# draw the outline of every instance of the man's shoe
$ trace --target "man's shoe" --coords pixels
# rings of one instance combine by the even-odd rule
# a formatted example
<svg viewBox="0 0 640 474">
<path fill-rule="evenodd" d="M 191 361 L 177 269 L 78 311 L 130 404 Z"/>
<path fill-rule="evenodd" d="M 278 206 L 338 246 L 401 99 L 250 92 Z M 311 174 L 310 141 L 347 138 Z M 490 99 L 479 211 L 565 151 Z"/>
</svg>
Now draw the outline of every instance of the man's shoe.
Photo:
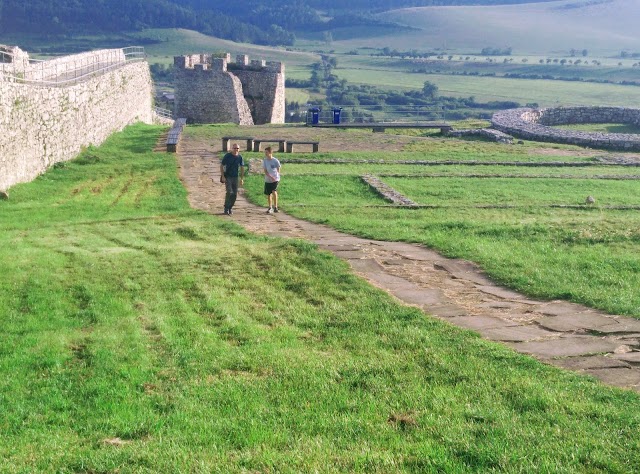
<svg viewBox="0 0 640 474">
<path fill-rule="evenodd" d="M 274 212 L 272 208 L 271 207 L 265 212 L 268 214 L 270 214 Z"/>
<path fill-rule="evenodd" d="M 272 210 L 276 213 L 280 212 L 279 211 L 278 207 L 276 207 Z"/>
<path fill-rule="evenodd" d="M 226 208 L 224 208 L 224 214 L 227 215 L 229 214 L 229 210 Z"/>
<path fill-rule="evenodd" d="M 232 215 L 233 213 L 232 209 L 230 207 L 228 210 L 228 215 Z"/>
</svg>

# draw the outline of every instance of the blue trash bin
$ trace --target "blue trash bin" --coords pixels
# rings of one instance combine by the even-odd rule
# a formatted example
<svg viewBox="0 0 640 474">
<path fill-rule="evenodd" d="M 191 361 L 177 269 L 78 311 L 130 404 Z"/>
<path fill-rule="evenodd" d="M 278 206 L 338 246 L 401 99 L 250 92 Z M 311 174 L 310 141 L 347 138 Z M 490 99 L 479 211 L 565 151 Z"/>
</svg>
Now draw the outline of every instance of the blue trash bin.
<svg viewBox="0 0 640 474">
<path fill-rule="evenodd" d="M 340 119 L 342 107 L 338 108 L 334 108 L 333 111 L 333 124 L 340 124 Z"/>
<path fill-rule="evenodd" d="M 317 125 L 319 122 L 319 118 L 320 108 L 315 108 L 315 107 L 310 109 L 311 115 L 311 122 L 313 125 Z"/>
</svg>

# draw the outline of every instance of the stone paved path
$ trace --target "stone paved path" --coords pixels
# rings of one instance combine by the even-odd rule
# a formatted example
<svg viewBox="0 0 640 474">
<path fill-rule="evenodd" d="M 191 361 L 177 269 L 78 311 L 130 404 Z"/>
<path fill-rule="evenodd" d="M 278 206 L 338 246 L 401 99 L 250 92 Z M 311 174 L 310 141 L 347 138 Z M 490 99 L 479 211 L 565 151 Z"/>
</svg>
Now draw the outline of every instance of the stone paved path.
<svg viewBox="0 0 640 474">
<path fill-rule="evenodd" d="M 640 320 L 607 314 L 579 305 L 562 301 L 537 301 L 496 285 L 474 263 L 446 258 L 420 245 L 364 239 L 345 234 L 324 226 L 297 219 L 283 212 L 267 216 L 265 208 L 252 205 L 240 194 L 232 216 L 223 216 L 224 187 L 219 181 L 219 154 L 211 152 L 210 145 L 184 137 L 178 149 L 181 177 L 188 191 L 191 206 L 234 221 L 253 232 L 274 236 L 306 239 L 346 260 L 357 274 L 407 304 L 419 307 L 429 314 L 458 326 L 476 331 L 488 339 L 501 342 L 522 353 L 529 354 L 550 364 L 592 375 L 608 384 L 640 391 Z"/>
</svg>

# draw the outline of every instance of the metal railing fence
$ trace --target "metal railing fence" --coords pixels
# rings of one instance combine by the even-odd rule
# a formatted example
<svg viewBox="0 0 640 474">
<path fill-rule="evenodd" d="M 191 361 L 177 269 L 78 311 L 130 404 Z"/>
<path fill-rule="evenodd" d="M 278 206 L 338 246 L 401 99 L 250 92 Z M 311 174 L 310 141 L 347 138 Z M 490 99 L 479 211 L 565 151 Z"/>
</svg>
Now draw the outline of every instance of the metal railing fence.
<svg viewBox="0 0 640 474">
<path fill-rule="evenodd" d="M 428 105 L 354 105 L 309 106 L 306 112 L 306 124 L 320 123 L 364 123 L 446 123 L 446 114 L 443 105 Z"/>
<path fill-rule="evenodd" d="M 144 48 L 140 46 L 131 46 L 125 48 L 93 51 L 47 60 L 30 60 L 27 55 L 16 57 L 10 53 L 0 51 L 0 81 L 5 81 L 47 86 L 64 86 L 84 81 L 94 76 L 103 74 L 131 62 L 146 60 Z"/>
<path fill-rule="evenodd" d="M 171 110 L 163 108 L 156 106 L 154 106 L 154 111 L 158 116 L 169 119 L 173 119 L 173 113 Z"/>
</svg>

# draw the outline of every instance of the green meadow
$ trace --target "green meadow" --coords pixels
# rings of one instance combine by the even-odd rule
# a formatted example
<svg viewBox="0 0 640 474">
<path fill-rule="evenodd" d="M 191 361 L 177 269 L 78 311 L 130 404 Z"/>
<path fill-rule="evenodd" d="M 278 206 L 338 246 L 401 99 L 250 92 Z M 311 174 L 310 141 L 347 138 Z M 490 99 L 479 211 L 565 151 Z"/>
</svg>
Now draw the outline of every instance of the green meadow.
<svg viewBox="0 0 640 474">
<path fill-rule="evenodd" d="M 392 69 L 379 66 L 379 60 L 370 66 L 365 65 L 366 61 L 359 60 L 356 67 L 350 67 L 350 60 L 341 58 L 334 73 L 341 79 L 345 79 L 350 83 L 374 85 L 383 89 L 391 89 L 412 90 L 421 89 L 426 80 L 438 86 L 439 95 L 458 97 L 474 97 L 478 102 L 499 101 L 514 101 L 521 104 L 536 103 L 542 106 L 577 105 L 596 105 L 627 106 L 640 101 L 640 87 L 615 84 L 537 79 L 523 79 L 461 75 L 411 73 L 401 69 Z"/>
<path fill-rule="evenodd" d="M 451 257 L 464 258 L 477 262 L 497 281 L 536 297 L 571 300 L 608 311 L 640 317 L 640 258 L 639 181 L 636 167 L 606 166 L 594 162 L 592 157 L 545 155 L 541 157 L 527 152 L 529 144 L 521 149 L 476 141 L 428 140 L 408 147 L 409 153 L 367 152 L 371 164 L 361 163 L 363 156 L 340 152 L 341 164 L 306 164 L 302 161 L 286 165 L 287 156 L 282 156 L 287 177 L 282 183 L 281 206 L 296 216 L 323 223 L 347 232 L 374 239 L 423 243 Z M 418 209 L 402 209 L 387 203 L 360 179 L 363 174 L 380 175 L 383 181 L 419 205 Z M 390 156 L 399 159 L 433 162 L 435 166 L 403 164 L 394 164 Z M 260 178 L 248 183 L 256 202 L 260 202 Z M 594 205 L 585 204 L 587 195 L 597 198 Z M 513 166 L 518 163 L 549 166 Z M 565 163 L 584 166 L 558 166 Z"/>
<path fill-rule="evenodd" d="M 226 219 L 190 209 L 178 173 L 175 155 L 151 152 L 163 128 L 136 125 L 81 153 L 77 159 L 54 167 L 31 183 L 13 186 L 8 201 L 0 201 L 0 407 L 0 455 L 2 472 L 122 472 L 452 472 L 632 472 L 640 462 L 640 397 L 635 393 L 607 387 L 590 378 L 559 370 L 431 318 L 415 308 L 405 307 L 353 275 L 346 264 L 306 242 L 255 236 Z M 507 240 L 521 247 L 485 260 L 491 272 L 500 261 L 527 282 L 531 265 L 520 266 L 525 247 L 530 258 L 552 268 L 567 245 L 585 249 L 586 241 L 615 258 L 625 272 L 608 275 L 622 288 L 633 269 L 637 228 L 630 214 L 600 208 L 551 213 L 543 204 L 572 201 L 583 189 L 557 191 L 504 184 L 479 199 L 476 180 L 414 178 L 389 181 L 418 202 L 442 204 L 433 210 L 402 210 L 386 205 L 353 176 L 308 177 L 289 172 L 285 161 L 281 205 L 286 211 L 364 234 L 432 243 L 451 254 L 473 253 L 471 245 L 480 247 L 479 254 L 497 253 Z M 474 205 L 496 203 L 507 197 L 520 199 L 518 210 L 476 209 Z M 604 201 L 617 202 L 627 189 L 613 184 L 598 190 Z M 589 270 L 591 255 L 572 253 L 573 263 Z M 250 175 L 247 190 L 257 196 L 260 176 Z M 591 236 L 581 234 L 588 222 Z M 632 232 L 625 236 L 623 220 Z M 469 193 L 448 193 L 455 188 Z"/>
</svg>

